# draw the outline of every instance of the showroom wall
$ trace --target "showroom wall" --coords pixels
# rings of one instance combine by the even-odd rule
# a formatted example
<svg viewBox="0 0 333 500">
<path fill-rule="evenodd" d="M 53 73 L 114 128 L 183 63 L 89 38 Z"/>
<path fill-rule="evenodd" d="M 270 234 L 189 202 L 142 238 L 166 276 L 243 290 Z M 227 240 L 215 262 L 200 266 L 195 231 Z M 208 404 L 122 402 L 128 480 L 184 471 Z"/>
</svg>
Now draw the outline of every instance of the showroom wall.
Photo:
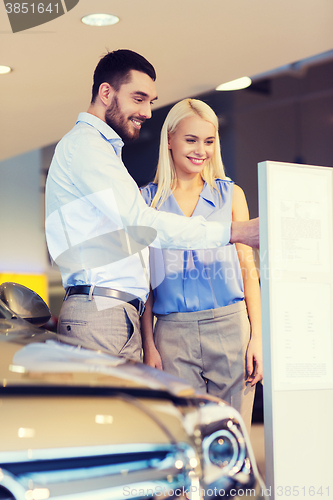
<svg viewBox="0 0 333 500">
<path fill-rule="evenodd" d="M 234 93 L 233 124 L 235 143 L 235 179 L 244 189 L 248 197 L 251 215 L 256 216 L 258 212 L 257 205 L 257 173 L 256 166 L 258 162 L 267 160 L 328 166 L 333 166 L 333 61 L 323 64 L 302 69 L 299 71 L 290 69 L 289 73 L 267 81 L 257 90 L 246 90 Z"/>
<path fill-rule="evenodd" d="M 43 197 L 40 182 L 42 153 L 39 149 L 31 152 L 0 162 L 1 233 L 0 256 L 0 273 L 45 273 L 47 259 L 45 247 Z"/>
</svg>

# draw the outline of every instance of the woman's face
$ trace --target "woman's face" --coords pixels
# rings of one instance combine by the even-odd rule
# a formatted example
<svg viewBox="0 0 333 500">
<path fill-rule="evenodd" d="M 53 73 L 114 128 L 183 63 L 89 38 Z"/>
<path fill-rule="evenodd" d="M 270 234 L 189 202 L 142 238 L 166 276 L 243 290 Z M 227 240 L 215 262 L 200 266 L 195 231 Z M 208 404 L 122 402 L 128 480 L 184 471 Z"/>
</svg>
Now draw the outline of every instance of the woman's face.
<svg viewBox="0 0 333 500">
<path fill-rule="evenodd" d="M 187 178 L 200 174 L 206 164 L 214 154 L 215 146 L 215 140 L 216 130 L 214 125 L 194 114 L 193 116 L 183 119 L 178 125 L 175 131 L 169 137 L 168 146 L 171 152 L 176 172 L 178 178 Z"/>
</svg>

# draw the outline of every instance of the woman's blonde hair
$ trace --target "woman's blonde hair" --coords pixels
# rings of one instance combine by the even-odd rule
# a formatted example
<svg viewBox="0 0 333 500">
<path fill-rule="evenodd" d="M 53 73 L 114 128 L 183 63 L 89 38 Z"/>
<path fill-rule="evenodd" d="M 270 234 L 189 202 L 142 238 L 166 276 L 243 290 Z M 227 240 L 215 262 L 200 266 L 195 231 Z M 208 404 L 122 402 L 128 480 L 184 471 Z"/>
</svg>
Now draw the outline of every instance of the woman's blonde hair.
<svg viewBox="0 0 333 500">
<path fill-rule="evenodd" d="M 168 146 L 168 138 L 170 134 L 174 133 L 180 122 L 184 119 L 193 116 L 197 116 L 213 124 L 216 130 L 214 154 L 206 165 L 201 173 L 202 179 L 212 188 L 216 188 L 215 179 L 218 178 L 225 179 L 225 174 L 221 156 L 219 135 L 218 132 L 218 119 L 214 111 L 207 104 L 202 101 L 194 99 L 184 99 L 172 107 L 167 116 L 164 122 L 161 132 L 158 164 L 154 182 L 158 184 L 157 192 L 152 202 L 151 206 L 156 208 L 160 207 L 170 194 L 175 187 L 177 178 L 171 152 Z"/>
</svg>

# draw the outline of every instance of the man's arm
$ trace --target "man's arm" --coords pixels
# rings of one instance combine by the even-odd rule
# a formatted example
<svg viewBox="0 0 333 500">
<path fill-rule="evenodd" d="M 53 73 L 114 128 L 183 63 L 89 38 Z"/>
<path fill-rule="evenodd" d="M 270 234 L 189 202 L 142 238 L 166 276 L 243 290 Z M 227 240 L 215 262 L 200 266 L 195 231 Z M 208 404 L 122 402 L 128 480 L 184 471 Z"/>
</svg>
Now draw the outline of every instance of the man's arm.
<svg viewBox="0 0 333 500">
<path fill-rule="evenodd" d="M 75 150 L 72 155 L 70 167 L 71 179 L 81 197 L 95 207 L 110 220 L 115 229 L 124 228 L 127 232 L 134 228 L 141 232 L 149 228 L 153 229 L 157 232 L 158 240 L 148 242 L 149 245 L 165 248 L 192 249 L 212 248 L 228 244 L 230 239 L 230 222 L 208 221 L 202 216 L 188 218 L 178 215 L 156 210 L 147 206 L 136 184 L 109 143 L 96 135 L 96 131 L 88 129 L 77 141 Z"/>
<path fill-rule="evenodd" d="M 231 232 L 230 243 L 241 243 L 250 246 L 254 248 L 259 248 L 259 218 L 258 218 L 247 221 L 233 221 L 231 225 Z"/>
<path fill-rule="evenodd" d="M 93 130 L 82 135 L 72 156 L 71 171 L 73 181 L 83 197 L 87 196 L 100 211 L 118 225 L 126 228 L 131 226 L 152 228 L 156 230 L 162 248 L 185 248 L 192 249 L 211 248 L 228 244 L 230 235 L 230 223 L 222 223 L 214 221 L 207 221 L 202 217 L 185 218 L 178 215 L 156 211 L 145 204 L 135 183 L 120 160 L 116 155 L 110 144 L 102 140 Z M 254 221 L 233 223 L 234 227 L 230 242 L 238 242 L 258 247 L 258 222 Z"/>
</svg>

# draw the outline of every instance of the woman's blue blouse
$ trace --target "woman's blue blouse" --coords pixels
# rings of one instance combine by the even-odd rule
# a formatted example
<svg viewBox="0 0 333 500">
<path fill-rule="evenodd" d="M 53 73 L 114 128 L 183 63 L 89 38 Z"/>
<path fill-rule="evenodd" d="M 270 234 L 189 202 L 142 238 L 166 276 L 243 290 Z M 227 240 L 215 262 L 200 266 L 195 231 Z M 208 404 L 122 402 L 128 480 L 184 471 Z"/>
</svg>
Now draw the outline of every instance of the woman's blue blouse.
<svg viewBox="0 0 333 500">
<path fill-rule="evenodd" d="M 244 291 L 241 270 L 235 245 L 230 244 L 223 247 L 201 250 L 179 250 L 150 248 L 150 261 L 151 283 L 154 294 L 154 300 L 153 313 L 163 315 L 176 312 L 188 312 L 199 311 L 221 307 L 244 300 Z M 217 179 L 216 183 L 217 189 L 212 189 L 205 183 L 192 216 L 203 215 L 207 220 L 218 221 L 232 221 L 232 203 L 233 181 Z M 185 216 L 178 204 L 174 196 L 171 194 L 158 210 Z M 151 183 L 140 189 L 146 203 L 150 206 L 157 189 L 157 184 Z"/>
</svg>

